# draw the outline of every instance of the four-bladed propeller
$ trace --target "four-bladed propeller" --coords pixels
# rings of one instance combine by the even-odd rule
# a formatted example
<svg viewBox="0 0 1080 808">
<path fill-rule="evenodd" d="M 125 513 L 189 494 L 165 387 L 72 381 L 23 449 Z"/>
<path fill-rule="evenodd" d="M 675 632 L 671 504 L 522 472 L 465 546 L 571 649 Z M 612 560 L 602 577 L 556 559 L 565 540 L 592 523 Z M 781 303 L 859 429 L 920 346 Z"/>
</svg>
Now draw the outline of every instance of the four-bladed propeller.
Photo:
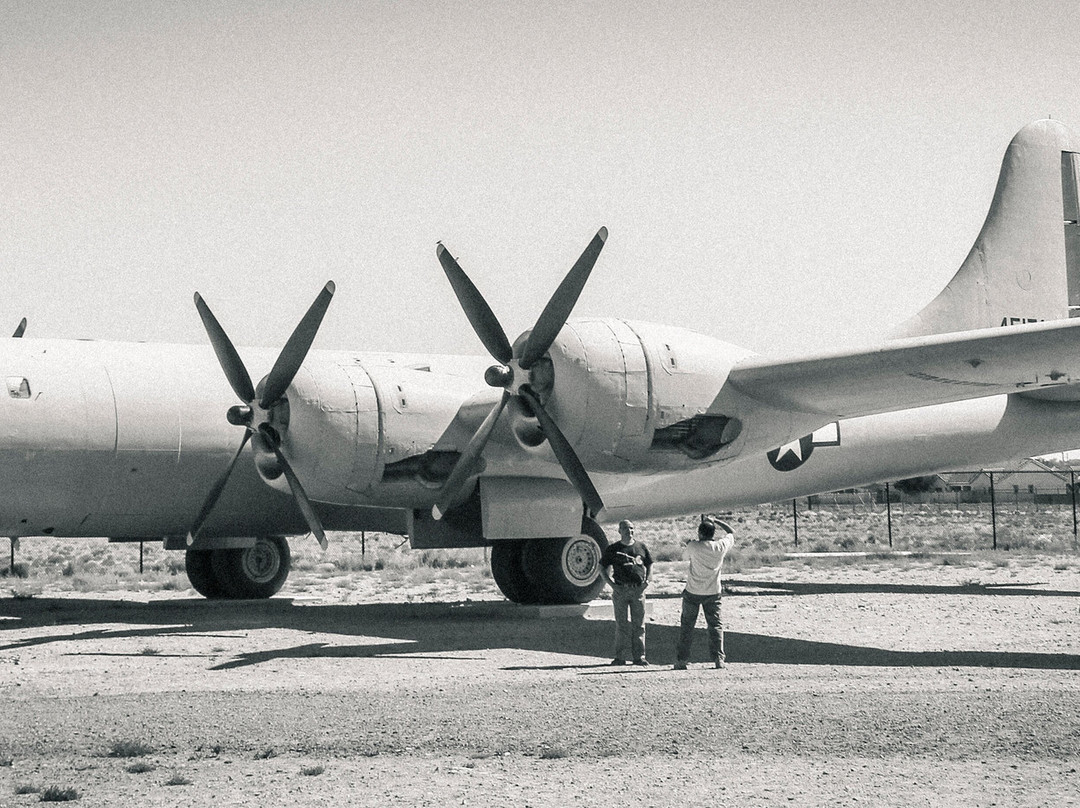
<svg viewBox="0 0 1080 808">
<path fill-rule="evenodd" d="M 601 228 L 560 284 L 541 314 L 524 345 L 516 355 L 497 319 L 484 299 L 452 256 L 440 242 L 437 247 L 437 256 L 468 319 L 484 346 L 498 363 L 485 371 L 485 381 L 490 386 L 503 388 L 503 394 L 466 446 L 445 483 L 432 512 L 436 519 L 441 518 L 462 494 L 464 485 L 476 471 L 479 460 L 501 413 L 509 401 L 515 397 L 535 416 L 559 463 L 592 515 L 603 509 L 603 502 L 573 448 L 544 407 L 536 386 L 544 387 L 540 360 L 544 358 L 565 323 L 587 280 L 607 237 L 607 228 Z"/>
<path fill-rule="evenodd" d="M 306 357 L 334 293 L 335 285 L 331 280 L 325 286 L 299 323 L 279 355 L 270 372 L 257 389 L 252 384 L 250 375 L 229 338 L 201 296 L 195 292 L 194 301 L 219 362 L 232 389 L 243 404 L 231 407 L 226 415 L 230 423 L 245 427 L 245 433 L 237 452 L 211 489 L 188 534 L 188 545 L 192 544 L 220 496 L 232 471 L 249 439 L 258 451 L 273 454 L 310 529 L 325 550 L 327 542 L 321 523 L 303 487 L 281 449 L 284 431 L 288 423 L 288 404 L 285 393 Z"/>
</svg>

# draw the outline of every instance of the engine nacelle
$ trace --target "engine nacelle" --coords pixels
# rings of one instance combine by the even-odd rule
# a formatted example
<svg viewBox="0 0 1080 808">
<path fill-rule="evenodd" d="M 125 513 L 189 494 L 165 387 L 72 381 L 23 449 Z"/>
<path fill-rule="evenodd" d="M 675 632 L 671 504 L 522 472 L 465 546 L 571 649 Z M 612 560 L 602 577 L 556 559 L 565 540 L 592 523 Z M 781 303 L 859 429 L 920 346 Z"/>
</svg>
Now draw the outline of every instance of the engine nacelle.
<svg viewBox="0 0 1080 808">
<path fill-rule="evenodd" d="M 279 417 L 283 422 L 280 427 L 285 439 L 282 449 L 310 497 L 319 501 L 344 504 L 359 504 L 359 499 L 352 489 L 362 490 L 378 477 L 379 426 L 379 405 L 372 382 L 361 366 L 340 361 L 319 361 L 315 359 L 300 369 L 289 388 L 287 403 Z M 262 451 L 255 440 L 256 466 L 263 480 L 276 489 L 288 492 L 289 487 L 272 453 Z"/>
<path fill-rule="evenodd" d="M 459 427 L 457 420 L 475 394 L 486 364 L 484 358 L 413 357 L 402 355 L 358 355 L 322 352 L 300 368 L 288 392 L 288 420 L 283 451 L 312 499 L 328 503 L 408 508 L 428 505 L 477 425 L 492 404 L 489 400 L 478 405 L 479 413 Z M 267 458 L 257 454 L 257 463 L 264 480 L 277 489 L 288 491 L 287 481 L 274 474 L 273 454 Z"/>
<path fill-rule="evenodd" d="M 727 459 L 742 430 L 741 422 L 730 414 L 716 411 L 714 403 L 733 365 L 751 351 L 679 328 L 611 319 L 574 320 L 565 326 L 549 351 L 552 378 L 549 391 L 538 390 L 547 408 L 587 466 L 601 471 L 642 472 L 688 468 Z M 537 445 L 543 436 L 520 413 L 515 432 L 524 447 Z"/>
</svg>

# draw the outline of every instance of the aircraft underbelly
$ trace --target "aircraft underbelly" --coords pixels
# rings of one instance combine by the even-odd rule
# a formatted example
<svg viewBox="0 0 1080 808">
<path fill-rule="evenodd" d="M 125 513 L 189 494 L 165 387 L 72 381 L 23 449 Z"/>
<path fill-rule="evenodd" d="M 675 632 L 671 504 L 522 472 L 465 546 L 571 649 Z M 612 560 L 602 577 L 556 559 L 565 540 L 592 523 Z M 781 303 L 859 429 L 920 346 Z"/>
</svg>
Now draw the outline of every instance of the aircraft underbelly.
<svg viewBox="0 0 1080 808">
<path fill-rule="evenodd" d="M 998 396 L 846 420 L 839 423 L 839 444 L 816 447 L 797 467 L 782 472 L 762 453 L 742 458 L 728 465 L 701 469 L 690 473 L 639 479 L 615 492 L 605 492 L 605 519 L 651 518 L 779 501 L 826 491 L 956 469 L 972 469 L 1001 464 L 1020 457 L 1080 446 L 1080 404 L 1071 402 L 1044 402 L 1017 396 Z"/>
</svg>

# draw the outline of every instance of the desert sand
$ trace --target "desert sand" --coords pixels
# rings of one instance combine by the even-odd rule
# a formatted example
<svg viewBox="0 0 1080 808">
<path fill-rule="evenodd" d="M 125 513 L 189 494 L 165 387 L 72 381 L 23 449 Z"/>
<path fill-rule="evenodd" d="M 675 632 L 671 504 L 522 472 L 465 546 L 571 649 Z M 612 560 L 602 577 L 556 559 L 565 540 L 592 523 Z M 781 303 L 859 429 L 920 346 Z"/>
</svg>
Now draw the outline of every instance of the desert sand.
<svg viewBox="0 0 1080 808">
<path fill-rule="evenodd" d="M 1080 564 L 1073 558 L 1020 557 L 944 564 L 939 560 L 796 562 L 729 575 L 723 605 L 729 666 L 720 672 L 705 664 L 704 629 L 694 642 L 698 659 L 687 672 L 672 671 L 682 564 L 661 563 L 650 596 L 647 669 L 609 667 L 613 627 L 609 601 L 598 600 L 586 607 L 522 607 L 455 580 L 429 582 L 418 588 L 380 587 L 380 572 L 360 572 L 316 585 L 297 577 L 269 602 L 209 602 L 188 591 L 78 593 L 42 588 L 31 597 L 0 597 L 0 806 L 36 805 L 49 787 L 84 806 L 565 805 L 1074 805 L 1080 792 Z"/>
</svg>

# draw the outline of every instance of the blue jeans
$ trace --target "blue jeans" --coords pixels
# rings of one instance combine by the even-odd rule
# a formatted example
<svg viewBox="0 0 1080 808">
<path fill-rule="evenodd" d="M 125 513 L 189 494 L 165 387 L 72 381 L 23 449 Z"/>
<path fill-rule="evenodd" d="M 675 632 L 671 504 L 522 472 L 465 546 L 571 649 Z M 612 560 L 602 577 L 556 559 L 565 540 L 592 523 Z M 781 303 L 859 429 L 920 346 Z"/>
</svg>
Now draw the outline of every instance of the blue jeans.
<svg viewBox="0 0 1080 808">
<path fill-rule="evenodd" d="M 616 584 L 612 589 L 612 598 L 616 627 L 614 659 L 623 661 L 643 659 L 645 655 L 645 585 L 628 585 Z"/>
<path fill-rule="evenodd" d="M 706 623 L 710 657 L 715 661 L 725 661 L 722 627 L 720 613 L 721 595 L 694 595 L 684 590 L 682 594 L 682 605 L 679 637 L 677 651 L 677 663 L 684 664 L 689 661 L 691 645 L 699 608 L 704 614 Z"/>
</svg>

